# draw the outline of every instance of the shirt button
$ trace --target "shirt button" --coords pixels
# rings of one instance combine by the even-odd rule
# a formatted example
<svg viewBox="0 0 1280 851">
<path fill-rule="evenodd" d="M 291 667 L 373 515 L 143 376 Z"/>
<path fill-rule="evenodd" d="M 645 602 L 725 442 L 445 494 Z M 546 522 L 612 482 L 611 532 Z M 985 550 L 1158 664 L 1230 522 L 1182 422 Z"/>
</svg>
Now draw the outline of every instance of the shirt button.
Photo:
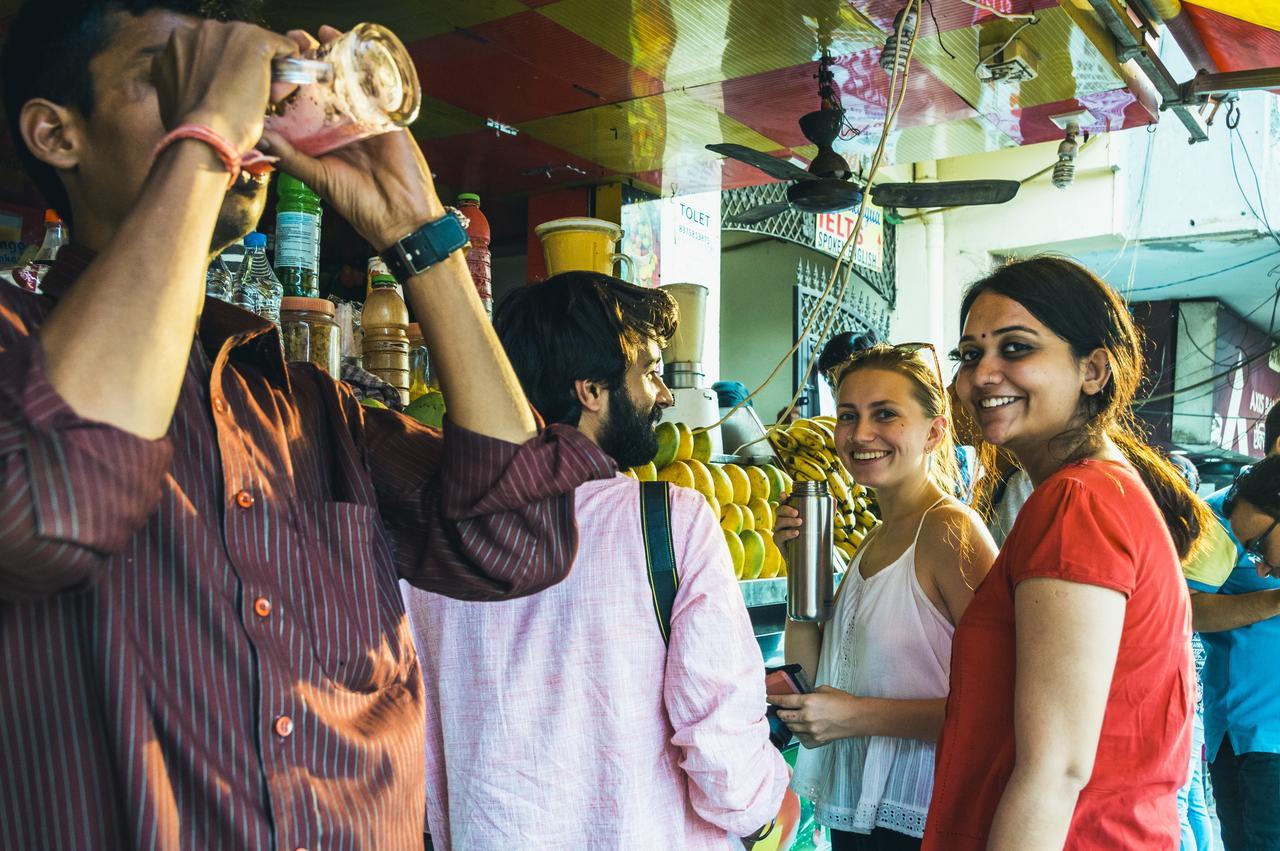
<svg viewBox="0 0 1280 851">
<path fill-rule="evenodd" d="M 285 738 L 292 734 L 294 726 L 292 720 L 286 715 L 282 715 L 277 718 L 274 724 L 274 729 L 278 736 Z"/>
<path fill-rule="evenodd" d="M 224 413 L 226 408 L 224 401 L 221 397 L 215 397 L 213 404 L 214 413 L 220 414 Z"/>
<path fill-rule="evenodd" d="M 272 605 L 269 599 L 265 597 L 258 597 L 254 602 L 254 613 L 260 617 L 265 618 L 269 616 L 272 610 Z"/>
<path fill-rule="evenodd" d="M 254 504 L 254 498 L 252 494 L 247 491 L 242 490 L 235 497 L 237 505 L 243 509 L 250 509 Z"/>
</svg>

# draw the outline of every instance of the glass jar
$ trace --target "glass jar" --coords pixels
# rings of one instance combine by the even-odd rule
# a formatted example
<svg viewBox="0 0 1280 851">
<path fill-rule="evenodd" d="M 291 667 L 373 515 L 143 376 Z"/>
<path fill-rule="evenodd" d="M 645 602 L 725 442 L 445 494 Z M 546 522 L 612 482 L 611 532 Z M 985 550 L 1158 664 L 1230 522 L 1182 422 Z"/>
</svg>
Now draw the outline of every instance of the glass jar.
<svg viewBox="0 0 1280 851">
<path fill-rule="evenodd" d="M 429 354 L 424 342 L 419 323 L 410 323 L 407 329 L 407 334 L 409 339 L 410 375 L 409 398 L 411 402 L 428 392 L 430 388 L 430 365 Z"/>
<path fill-rule="evenodd" d="M 417 117 L 421 100 L 421 91 L 412 57 L 394 34 L 377 24 L 362 23 L 340 37 L 302 56 L 276 60 L 274 78 L 278 81 L 298 83 L 300 88 L 268 114 L 265 127 L 283 136 L 299 151 L 310 156 L 319 156 L 354 141 L 409 126 Z"/>
<path fill-rule="evenodd" d="M 282 300 L 280 309 L 282 338 L 286 360 L 293 362 L 310 362 L 323 369 L 336 379 L 341 377 L 341 344 L 339 328 L 335 320 L 335 307 L 329 300 L 298 297 L 286 297 Z"/>
</svg>

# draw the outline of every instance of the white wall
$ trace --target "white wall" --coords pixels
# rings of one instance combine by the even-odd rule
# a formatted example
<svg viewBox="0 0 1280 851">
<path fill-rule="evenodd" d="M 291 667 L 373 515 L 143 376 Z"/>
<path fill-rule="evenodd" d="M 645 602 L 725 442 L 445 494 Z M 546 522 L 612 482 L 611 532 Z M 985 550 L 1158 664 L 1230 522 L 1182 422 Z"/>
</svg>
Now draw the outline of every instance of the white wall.
<svg viewBox="0 0 1280 851">
<path fill-rule="evenodd" d="M 894 341 L 931 341 L 944 353 L 954 347 L 959 336 L 959 307 L 965 287 L 991 271 L 993 255 L 1013 254 L 1024 248 L 1117 232 L 1120 226 L 1116 212 L 1116 184 L 1113 161 L 1116 134 L 1100 138 L 1083 150 L 1078 158 L 1076 183 L 1066 191 L 1053 187 L 1047 174 L 1023 187 L 1015 199 L 1003 205 L 962 208 L 938 214 L 942 221 L 939 237 L 942 241 L 942 283 L 930 281 L 926 232 L 928 225 L 917 217 L 898 225 L 897 261 L 898 303 L 890 324 Z M 988 179 L 1024 179 L 1056 161 L 1057 142 L 937 161 L 938 180 Z"/>
<path fill-rule="evenodd" d="M 1127 264 L 1139 263 L 1161 249 L 1159 241 L 1209 239 L 1227 234 L 1259 233 L 1263 229 L 1247 208 L 1232 173 L 1230 152 L 1234 145 L 1236 174 L 1258 209 L 1257 191 L 1244 152 L 1252 158 L 1272 227 L 1280 228 L 1280 98 L 1267 92 L 1242 93 L 1239 135 L 1233 140 L 1226 124 L 1226 108 L 1220 110 L 1207 142 L 1191 145 L 1182 125 L 1174 114 L 1165 112 L 1153 133 L 1138 127 L 1096 137 L 1078 156 L 1075 183 L 1065 190 L 1055 188 L 1048 173 L 1022 187 L 1016 199 L 1003 205 L 966 208 L 942 213 L 943 269 L 941 284 L 929 280 L 924 222 L 915 218 L 897 227 L 898 306 L 891 321 L 891 334 L 896 341 L 929 340 L 947 352 L 959 338 L 959 307 L 965 287 L 991 270 L 994 256 L 1027 254 L 1074 242 L 1086 242 L 1124 272 Z M 938 180 L 993 178 L 1022 180 L 1056 161 L 1057 141 L 939 161 L 936 166 Z M 1190 71 L 1179 53 L 1166 47 L 1166 59 L 1178 80 L 1189 79 Z M 1135 240 L 1147 241 L 1139 251 Z"/>
</svg>

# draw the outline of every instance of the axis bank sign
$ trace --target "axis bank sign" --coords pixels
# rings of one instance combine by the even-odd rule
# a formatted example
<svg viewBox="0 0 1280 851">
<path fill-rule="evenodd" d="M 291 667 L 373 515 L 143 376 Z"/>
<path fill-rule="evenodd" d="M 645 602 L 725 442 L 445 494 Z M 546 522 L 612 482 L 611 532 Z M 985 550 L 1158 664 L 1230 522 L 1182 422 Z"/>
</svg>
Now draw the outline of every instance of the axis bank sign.
<svg viewBox="0 0 1280 851">
<path fill-rule="evenodd" d="M 883 214 L 881 209 L 868 201 L 863 223 L 851 251 L 854 264 L 879 272 L 882 272 L 883 254 Z M 853 230 L 857 214 L 856 210 L 815 214 L 814 248 L 833 257 L 838 256 Z"/>
<path fill-rule="evenodd" d="M 1225 449 L 1258 458 L 1265 456 L 1265 416 L 1280 395 L 1280 361 L 1267 336 L 1226 309 L 1219 309 L 1217 318 L 1215 360 L 1217 365 L 1229 366 L 1213 390 L 1213 415 L 1210 421 L 1209 442 Z"/>
</svg>

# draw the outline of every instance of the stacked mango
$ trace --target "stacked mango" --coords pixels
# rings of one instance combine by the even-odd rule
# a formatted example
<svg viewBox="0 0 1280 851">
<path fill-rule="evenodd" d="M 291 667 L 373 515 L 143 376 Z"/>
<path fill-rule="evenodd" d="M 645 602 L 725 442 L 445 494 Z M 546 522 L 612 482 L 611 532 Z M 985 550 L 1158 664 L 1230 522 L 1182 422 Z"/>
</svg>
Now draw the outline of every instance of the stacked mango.
<svg viewBox="0 0 1280 851">
<path fill-rule="evenodd" d="M 868 532 L 881 522 L 872 512 L 873 498 L 866 488 L 853 481 L 835 453 L 834 417 L 815 417 L 796 421 L 788 427 L 777 426 L 768 431 L 768 439 L 786 469 L 798 481 L 825 481 L 834 500 L 833 528 L 836 548 L 848 559 L 853 558 Z"/>
<path fill-rule="evenodd" d="M 707 432 L 694 433 L 686 424 L 663 422 L 656 430 L 659 448 L 654 462 L 628 470 L 625 474 L 643 481 L 665 481 L 697 490 L 704 496 L 720 522 L 733 563 L 735 575 L 740 580 L 786 576 L 786 563 L 772 536 L 777 505 L 782 494 L 789 492 L 792 482 L 785 472 L 774 466 L 745 466 L 711 463 L 711 445 Z"/>
</svg>

